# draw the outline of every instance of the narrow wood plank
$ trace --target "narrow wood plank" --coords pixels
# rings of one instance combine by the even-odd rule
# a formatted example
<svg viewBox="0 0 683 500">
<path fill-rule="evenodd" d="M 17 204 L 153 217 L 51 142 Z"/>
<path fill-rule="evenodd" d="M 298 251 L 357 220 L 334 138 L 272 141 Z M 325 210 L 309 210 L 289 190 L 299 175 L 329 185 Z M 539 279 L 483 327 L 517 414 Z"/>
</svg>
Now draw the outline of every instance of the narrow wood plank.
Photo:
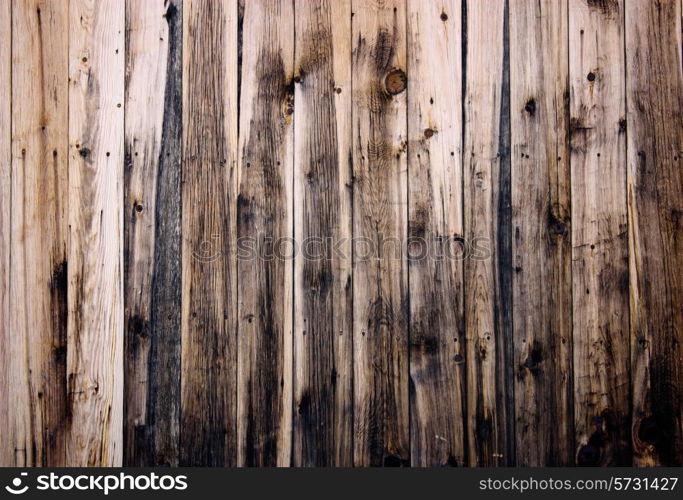
<svg viewBox="0 0 683 500">
<path fill-rule="evenodd" d="M 462 167 L 461 0 L 445 0 L 425 3 L 408 2 L 408 74 L 411 78 L 408 96 L 408 154 L 409 200 L 408 245 L 410 292 L 410 360 L 411 462 L 413 466 L 463 466 L 466 460 L 465 439 L 465 396 L 466 392 L 463 299 L 463 246 Z"/>
<path fill-rule="evenodd" d="M 66 453 L 67 463 L 72 466 L 114 466 L 122 464 L 123 390 L 123 288 L 122 272 L 123 219 L 124 57 L 125 2 L 121 0 L 71 0 L 69 7 L 69 205 L 70 241 L 68 264 L 68 332 L 67 349 L 69 424 Z"/>
<path fill-rule="evenodd" d="M 407 259 L 401 248 L 407 239 L 407 176 L 406 27 L 406 3 L 398 0 L 362 0 L 353 3 L 353 152 L 354 186 L 353 228 L 354 244 L 353 280 L 354 342 L 354 463 L 358 466 L 397 466 L 410 464 L 408 375 L 408 276 Z"/>
<path fill-rule="evenodd" d="M 509 92 L 507 66 L 507 1 L 487 0 L 467 3 L 466 26 L 466 58 L 463 62 L 465 89 L 464 116 L 465 124 L 463 158 L 464 172 L 465 239 L 470 251 L 465 262 L 465 300 L 467 369 L 467 430 L 469 466 L 493 466 L 511 464 L 514 460 L 514 437 L 509 427 L 513 422 L 511 412 L 511 315 L 511 248 L 509 125 Z"/>
<path fill-rule="evenodd" d="M 683 114 L 683 75 L 682 71 L 681 6 L 678 1 L 664 0 L 656 2 L 627 2 L 625 16 L 627 71 L 628 200 L 631 294 L 631 367 L 633 394 L 633 428 L 634 465 L 643 466 L 660 465 L 683 466 L 683 315 L 681 308 L 683 301 L 683 231 Z"/>
<path fill-rule="evenodd" d="M 299 0 L 295 5 L 296 14 L 295 139 L 295 182 L 294 195 L 295 239 L 299 246 L 295 266 L 294 366 L 295 372 L 293 461 L 295 466 L 351 466 L 353 449 L 352 324 L 351 241 L 352 228 L 351 181 L 351 0 L 322 0 L 318 2 Z"/>
<path fill-rule="evenodd" d="M 182 0 L 128 0 L 126 4 L 126 59 L 124 227 L 125 325 L 124 464 L 128 466 L 177 465 L 179 452 L 181 271 L 180 240 L 180 200 L 182 36 Z"/>
<path fill-rule="evenodd" d="M 0 428 L 5 429 L 8 435 L 0 447 L 0 466 L 7 467 L 15 464 L 15 449 L 16 438 L 10 438 L 14 425 L 13 421 L 14 407 L 10 398 L 10 388 L 14 378 L 10 363 L 12 358 L 10 327 L 10 255 L 11 221 L 11 96 L 12 4 L 8 2 L 0 2 L 0 86 L 6 90 L 9 96 L 0 100 L 0 170 L 0 368 L 0 387 L 8 388 L 0 391 Z"/>
<path fill-rule="evenodd" d="M 572 303 L 571 270 L 568 62 L 568 17 L 566 0 L 545 0 L 535 2 L 512 0 L 510 4 L 510 84 L 512 149 L 511 170 L 513 225 L 513 292 L 514 314 L 515 426 L 517 466 L 568 466 L 574 462 L 574 429 L 572 375 Z"/>
<path fill-rule="evenodd" d="M 182 194 L 183 200 L 182 223 L 182 327 L 180 465 L 233 466 L 236 458 L 236 269 L 235 265 L 236 223 L 237 83 L 237 0 L 210 1 L 186 0 L 183 6 L 183 129 Z"/>
<path fill-rule="evenodd" d="M 239 240 L 252 250 L 238 260 L 238 280 L 241 285 L 238 312 L 239 357 L 238 380 L 238 431 L 239 441 L 238 464 L 249 466 L 288 466 L 291 458 L 293 352 L 292 323 L 293 246 L 293 197 L 294 31 L 294 8 L 292 0 L 259 0 L 244 2 L 240 112 L 239 187 L 237 210 Z"/>
<path fill-rule="evenodd" d="M 571 173 L 573 306 L 576 460 L 578 465 L 627 465 L 631 463 L 630 428 L 628 284 L 626 198 L 625 117 L 623 0 L 601 1 L 583 0 L 569 3 L 569 47 L 571 115 L 570 119 Z"/>
<path fill-rule="evenodd" d="M 67 153 L 68 112 L 68 16 L 63 4 L 57 1 L 38 1 L 17 2 L 12 8 L 12 190 L 11 255 L 9 267 L 13 272 L 10 288 L 10 307 L 9 370 L 13 375 L 10 385 L 14 420 L 9 429 L 9 441 L 14 444 L 14 466 L 52 466 L 64 464 L 65 454 L 64 430 L 67 413 L 66 399 L 67 287 L 68 196 Z"/>
</svg>

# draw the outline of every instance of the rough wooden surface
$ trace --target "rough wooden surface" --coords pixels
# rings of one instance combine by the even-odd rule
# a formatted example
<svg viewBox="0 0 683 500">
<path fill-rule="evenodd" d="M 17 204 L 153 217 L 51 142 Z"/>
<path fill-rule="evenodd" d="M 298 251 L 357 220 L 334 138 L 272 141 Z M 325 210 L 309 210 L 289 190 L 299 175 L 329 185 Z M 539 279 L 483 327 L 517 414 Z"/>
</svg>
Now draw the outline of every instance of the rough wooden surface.
<svg viewBox="0 0 683 500">
<path fill-rule="evenodd" d="M 66 449 L 66 460 L 69 465 L 90 466 L 116 464 L 122 461 L 123 381 L 123 180 L 125 29 L 125 2 L 121 0 L 88 1 L 74 0 L 69 3 L 69 67 L 68 202 L 69 210 L 67 367 L 68 415 Z"/>
<path fill-rule="evenodd" d="M 510 5 L 510 78 L 512 222 L 514 330 L 515 417 L 517 464 L 521 466 L 570 465 L 574 463 L 571 312 L 572 308 L 569 140 L 569 123 L 567 1 L 545 0 L 538 2 L 511 0 Z"/>
<path fill-rule="evenodd" d="M 180 240 L 180 200 L 182 36 L 182 0 L 158 0 L 152 1 L 126 0 L 126 69 L 124 199 L 125 340 L 125 383 L 124 462 L 133 465 L 177 465 L 179 440 L 181 271 Z"/>
<path fill-rule="evenodd" d="M 466 460 L 464 418 L 465 410 L 465 358 L 463 300 L 464 285 L 462 259 L 454 258 L 463 254 L 462 157 L 462 87 L 453 83 L 461 80 L 461 2 L 456 0 L 424 4 L 411 1 L 408 5 L 408 79 L 409 196 L 408 247 L 410 290 L 410 355 L 411 461 L 413 466 L 462 466 Z"/>
<path fill-rule="evenodd" d="M 670 0 L 655 2 L 627 2 L 625 16 L 626 60 L 627 74 L 626 82 L 628 139 L 628 205 L 630 256 L 631 351 L 634 465 L 683 465 L 683 346 L 681 340 L 683 329 L 683 284 L 680 276 L 683 265 L 683 114 L 683 80 L 681 24 L 681 2 Z"/>
<path fill-rule="evenodd" d="M 570 115 L 573 318 L 576 460 L 578 465 L 631 465 L 630 442 L 628 264 L 626 205 L 626 166 L 623 1 L 597 2 L 585 0 L 569 2 Z"/>
<path fill-rule="evenodd" d="M 296 2 L 295 120 L 294 187 L 295 240 L 302 244 L 295 263 L 294 292 L 295 307 L 294 364 L 296 368 L 294 382 L 293 462 L 297 466 L 352 466 L 353 434 L 352 359 L 351 206 L 351 49 L 351 1 L 326 0 L 319 2 Z"/>
</svg>

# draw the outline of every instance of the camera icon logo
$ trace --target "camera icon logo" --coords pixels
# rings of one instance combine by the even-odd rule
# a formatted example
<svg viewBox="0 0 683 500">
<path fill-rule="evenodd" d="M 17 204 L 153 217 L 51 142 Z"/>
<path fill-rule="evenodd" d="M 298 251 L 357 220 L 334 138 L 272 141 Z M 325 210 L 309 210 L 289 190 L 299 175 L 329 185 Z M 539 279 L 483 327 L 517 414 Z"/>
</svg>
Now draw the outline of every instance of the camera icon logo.
<svg viewBox="0 0 683 500">
<path fill-rule="evenodd" d="M 16 477 L 12 480 L 12 484 L 4 487 L 9 493 L 17 495 L 25 493 L 29 488 L 27 485 L 22 487 L 22 477 L 25 477 L 28 475 L 25 471 L 19 474 L 21 477 Z"/>
</svg>

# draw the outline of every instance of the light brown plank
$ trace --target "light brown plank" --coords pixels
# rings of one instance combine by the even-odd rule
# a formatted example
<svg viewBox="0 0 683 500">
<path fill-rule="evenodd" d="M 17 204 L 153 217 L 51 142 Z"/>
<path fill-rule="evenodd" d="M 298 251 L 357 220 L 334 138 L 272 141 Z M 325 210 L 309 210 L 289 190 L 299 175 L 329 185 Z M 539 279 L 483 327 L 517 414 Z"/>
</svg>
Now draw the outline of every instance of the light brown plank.
<svg viewBox="0 0 683 500">
<path fill-rule="evenodd" d="M 633 391 L 633 428 L 634 466 L 683 466 L 683 290 L 683 114 L 683 76 L 682 72 L 681 3 L 673 0 L 655 2 L 627 2 L 625 11 L 627 118 L 628 203 L 631 293 L 631 376 Z"/>
<path fill-rule="evenodd" d="M 181 302 L 180 221 L 181 91 L 182 65 L 182 0 L 128 0 L 126 4 L 126 69 L 124 203 L 124 295 L 125 303 L 124 466 L 177 465 L 179 452 L 180 329 Z"/>
<path fill-rule="evenodd" d="M 625 115 L 623 5 L 621 0 L 598 2 L 583 0 L 569 3 L 570 114 L 573 306 L 576 460 L 578 465 L 626 465 L 631 464 L 629 373 L 628 263 L 626 207 Z"/>
<path fill-rule="evenodd" d="M 237 451 L 236 432 L 236 294 L 237 286 L 235 260 L 236 228 L 237 79 L 237 0 L 212 1 L 186 0 L 183 5 L 183 136 L 182 288 L 182 316 L 180 465 L 231 466 L 235 464 Z"/>
<path fill-rule="evenodd" d="M 354 237 L 356 241 L 353 266 L 354 354 L 354 462 L 356 466 L 396 466 L 409 464 L 408 329 L 408 267 L 401 247 L 407 238 L 407 160 L 405 152 L 407 142 L 406 103 L 406 3 L 399 1 L 362 0 L 353 3 L 353 91 Z"/>
<path fill-rule="evenodd" d="M 8 387 L 11 393 L 14 421 L 9 430 L 10 440 L 14 447 L 14 466 L 51 466 L 63 464 L 65 456 L 64 427 L 66 414 L 67 256 L 67 192 L 68 188 L 66 138 L 68 126 L 67 70 L 68 18 L 62 4 L 58 2 L 31 1 L 13 4 L 12 16 L 12 217 L 10 269 L 14 269 L 10 287 L 10 351 L 9 368 L 13 376 Z"/>
<path fill-rule="evenodd" d="M 9 320 L 10 292 L 11 187 L 11 64 L 12 4 L 8 2 L 0 2 L 0 86 L 8 91 L 9 97 L 0 99 L 0 387 L 9 388 L 14 376 L 10 365 L 12 353 L 11 345 L 12 339 Z M 13 413 L 15 407 L 11 401 L 9 389 L 0 390 L 0 428 L 5 429 L 8 437 L 0 447 L 0 466 L 7 467 L 15 464 L 15 438 L 10 438 L 14 428 Z"/>
<path fill-rule="evenodd" d="M 465 69 L 464 121 L 465 125 L 463 157 L 464 175 L 464 214 L 465 240 L 469 250 L 465 265 L 465 296 L 467 380 L 467 430 L 469 466 L 497 466 L 512 462 L 512 437 L 507 427 L 510 423 L 508 392 L 512 383 L 508 375 L 510 294 L 509 285 L 509 158 L 506 149 L 509 125 L 506 110 L 509 98 L 505 76 L 505 31 L 506 3 L 495 0 L 467 2 L 467 41 L 466 60 L 462 62 Z"/>
<path fill-rule="evenodd" d="M 513 221 L 513 295 L 514 311 L 515 429 L 517 466 L 570 466 L 574 460 L 574 430 L 572 376 L 572 323 L 569 134 L 568 45 L 567 1 L 545 0 L 535 2 L 512 0 L 510 4 L 510 83 L 512 148 L 511 157 L 511 174 Z"/>
<path fill-rule="evenodd" d="M 463 240 L 462 167 L 461 2 L 456 0 L 407 3 L 408 31 L 408 73 L 410 80 L 408 96 L 408 162 L 409 206 L 408 239 L 410 290 L 410 344 L 411 462 L 413 466 L 463 466 L 466 459 L 465 440 L 465 366 L 462 256 L 464 252 Z"/>
<path fill-rule="evenodd" d="M 68 254 L 68 333 L 67 350 L 69 423 L 67 441 L 67 463 L 72 466 L 119 466 L 122 460 L 123 376 L 123 294 L 122 282 L 124 93 L 125 5 L 124 0 L 72 0 L 69 5 L 69 204 L 70 246 Z"/>
<path fill-rule="evenodd" d="M 296 59 L 294 132 L 295 142 L 295 182 L 294 195 L 295 239 L 299 246 L 295 267 L 294 365 L 295 373 L 293 461 L 296 466 L 351 466 L 353 446 L 352 353 L 351 210 L 352 178 L 351 153 L 351 0 L 322 0 L 318 2 L 299 0 L 296 4 Z"/>
<path fill-rule="evenodd" d="M 240 111 L 238 225 L 238 236 L 243 243 L 254 249 L 238 260 L 238 278 L 240 285 L 238 312 L 238 464 L 248 466 L 285 466 L 290 464 L 292 444 L 292 350 L 293 267 L 291 240 L 293 236 L 293 197 L 294 31 L 294 8 L 292 0 L 257 0 L 244 2 Z"/>
</svg>

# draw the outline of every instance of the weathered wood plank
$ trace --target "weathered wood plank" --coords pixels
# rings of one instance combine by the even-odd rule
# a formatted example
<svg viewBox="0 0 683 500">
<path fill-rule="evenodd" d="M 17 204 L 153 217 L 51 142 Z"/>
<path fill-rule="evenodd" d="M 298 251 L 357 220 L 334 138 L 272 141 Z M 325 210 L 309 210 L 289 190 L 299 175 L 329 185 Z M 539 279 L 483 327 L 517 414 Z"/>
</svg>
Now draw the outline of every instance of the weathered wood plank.
<svg viewBox="0 0 683 500">
<path fill-rule="evenodd" d="M 237 204 L 239 239 L 252 250 L 238 260 L 238 278 L 240 285 L 238 312 L 238 433 L 239 439 L 238 464 L 250 466 L 287 466 L 291 461 L 292 399 L 292 346 L 293 269 L 291 240 L 293 236 L 293 126 L 294 100 L 294 8 L 292 0 L 259 0 L 244 2 L 241 87 L 240 92 L 239 192 Z"/>
<path fill-rule="evenodd" d="M 352 378 L 353 361 L 352 328 L 351 239 L 352 230 L 351 179 L 351 0 L 323 0 L 316 2 L 301 0 L 296 3 L 296 57 L 294 133 L 295 141 L 295 181 L 294 196 L 295 238 L 299 247 L 295 263 L 294 290 L 295 312 L 294 359 L 295 373 L 293 461 L 295 466 L 351 466 L 353 447 L 352 425 L 353 421 Z"/>
<path fill-rule="evenodd" d="M 625 115 L 623 5 L 621 0 L 602 1 L 582 0 L 569 2 L 569 23 L 571 194 L 574 353 L 576 460 L 578 465 L 627 465 L 631 463 L 629 374 L 628 261 L 626 206 Z"/>
<path fill-rule="evenodd" d="M 512 149 L 511 172 L 513 223 L 513 295 L 514 311 L 515 429 L 517 466 L 567 466 L 574 462 L 574 429 L 572 375 L 572 322 L 570 202 L 568 54 L 568 21 L 566 1 L 546 0 L 535 2 L 512 0 L 510 4 L 510 84 Z"/>
<path fill-rule="evenodd" d="M 236 232 L 237 70 L 237 0 L 208 1 L 185 0 L 183 7 L 183 77 L 182 104 L 183 126 L 182 195 L 183 199 L 182 222 L 182 319 L 180 465 L 229 466 L 236 464 L 236 322 L 237 288 L 235 258 Z"/>
<path fill-rule="evenodd" d="M 178 465 L 179 439 L 181 271 L 180 240 L 180 196 L 182 37 L 182 0 L 128 0 L 126 4 L 126 59 L 124 228 L 125 322 L 124 464 L 128 466 Z"/>
<path fill-rule="evenodd" d="M 406 63 L 406 3 L 398 0 L 381 1 L 363 0 L 353 3 L 353 156 L 354 180 L 353 235 L 358 245 L 355 249 L 353 266 L 354 356 L 354 463 L 358 466 L 396 466 L 410 464 L 408 378 L 408 268 L 402 246 L 407 239 L 407 169 L 406 146 L 407 142 Z"/>
<path fill-rule="evenodd" d="M 12 4 L 8 2 L 0 2 L 0 87 L 6 89 L 8 96 L 0 100 L 0 388 L 0 420 L 0 428 L 5 429 L 6 437 L 0 446 L 0 466 L 7 467 L 15 464 L 15 451 L 16 438 L 11 437 L 15 427 L 13 419 L 16 408 L 10 397 L 10 388 L 15 376 L 11 366 L 12 354 L 11 344 L 12 340 L 10 325 L 10 274 L 11 204 L 11 138 L 12 134 L 11 123 L 11 96 Z"/>
<path fill-rule="evenodd" d="M 510 427 L 513 422 L 510 386 L 513 382 L 510 374 L 512 357 L 511 332 L 511 250 L 509 127 L 509 102 L 507 36 L 507 2 L 488 0 L 467 3 L 466 58 L 463 63 L 465 73 L 464 116 L 465 124 L 463 158 L 464 172 L 464 215 L 465 239 L 470 251 L 465 262 L 465 301 L 467 365 L 467 435 L 470 466 L 488 466 L 505 465 L 514 462 L 514 440 Z"/>
<path fill-rule="evenodd" d="M 65 452 L 66 387 L 68 188 L 66 137 L 68 130 L 68 16 L 62 4 L 56 1 L 28 1 L 14 4 L 12 11 L 12 190 L 11 255 L 9 267 L 13 272 L 10 288 L 10 328 L 8 369 L 13 374 L 9 386 L 12 396 L 15 420 L 8 430 L 15 452 L 13 466 L 52 466 L 64 464 Z"/>
<path fill-rule="evenodd" d="M 410 86 L 408 94 L 408 164 L 409 192 L 408 247 L 410 290 L 410 361 L 411 461 L 413 466 L 463 466 L 466 460 L 465 440 L 465 370 L 463 291 L 462 123 L 461 46 L 461 0 L 447 0 L 442 2 L 408 2 L 408 71 Z"/>
<path fill-rule="evenodd" d="M 633 394 L 633 428 L 634 465 L 643 466 L 656 465 L 683 466 L 683 286 L 683 226 L 683 89 L 681 23 L 681 6 L 678 1 L 664 0 L 655 2 L 627 2 L 625 11 L 627 118 L 628 207 L 630 251 L 631 307 L 631 367 Z"/>
<path fill-rule="evenodd" d="M 67 352 L 69 421 L 66 452 L 67 463 L 73 466 L 120 465 L 122 461 L 123 375 L 123 295 L 122 271 L 123 217 L 124 57 L 125 2 L 121 0 L 72 0 L 69 5 L 69 203 L 70 247 L 68 253 L 68 327 Z"/>
</svg>

